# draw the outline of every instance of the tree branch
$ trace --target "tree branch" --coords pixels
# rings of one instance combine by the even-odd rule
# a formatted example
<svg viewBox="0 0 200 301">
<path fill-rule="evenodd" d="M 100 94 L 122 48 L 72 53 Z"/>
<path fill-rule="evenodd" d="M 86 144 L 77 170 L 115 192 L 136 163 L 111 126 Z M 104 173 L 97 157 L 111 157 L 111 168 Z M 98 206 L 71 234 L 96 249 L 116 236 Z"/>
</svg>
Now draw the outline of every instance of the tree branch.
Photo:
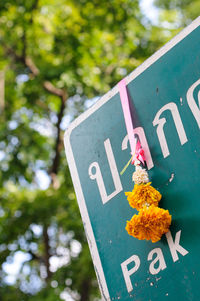
<svg viewBox="0 0 200 301">
<path fill-rule="evenodd" d="M 25 60 L 24 61 L 26 65 L 30 70 L 35 77 L 39 75 L 40 71 L 39 70 L 30 57 L 25 57 Z"/>
<path fill-rule="evenodd" d="M 56 87 L 49 81 L 44 81 L 43 83 L 43 87 L 50 93 L 63 98 L 64 94 L 65 94 L 63 90 Z M 30 57 L 26 57 L 25 59 L 25 63 L 26 65 L 35 77 L 36 77 L 40 74 L 40 70 L 37 67 L 33 61 Z"/>
<path fill-rule="evenodd" d="M 55 155 L 53 161 L 52 167 L 50 171 L 52 182 L 55 188 L 58 186 L 56 182 L 56 178 L 55 176 L 58 172 L 59 165 L 60 161 L 60 152 L 63 145 L 62 146 L 61 135 L 61 130 L 60 125 L 64 114 L 65 104 L 65 103 L 67 99 L 67 95 L 66 91 L 63 91 L 63 95 L 60 98 L 61 102 L 60 107 L 60 109 L 57 116 L 58 117 L 56 125 L 57 133 L 55 144 Z"/>
<path fill-rule="evenodd" d="M 28 252 L 32 257 L 30 260 L 30 261 L 35 260 L 39 261 L 40 262 L 44 262 L 44 258 L 40 256 L 39 256 L 31 251 L 30 249 Z"/>
<path fill-rule="evenodd" d="M 32 6 L 31 11 L 36 10 L 38 6 L 39 2 L 39 0 L 35 0 L 35 1 Z"/>
<path fill-rule="evenodd" d="M 48 228 L 45 224 L 43 230 L 43 236 L 45 251 L 44 261 L 46 268 L 47 276 L 46 280 L 49 280 L 51 277 L 50 265 L 49 258 L 50 260 L 50 251 L 49 253 L 50 248 L 49 243 Z"/>
<path fill-rule="evenodd" d="M 24 61 L 23 56 L 18 55 L 15 51 L 13 46 L 13 48 L 8 47 L 1 39 L 1 42 L 4 48 L 6 55 L 10 57 L 16 62 L 20 62 L 24 64 Z"/>
<path fill-rule="evenodd" d="M 4 90 L 5 90 L 4 86 L 5 84 L 4 71 L 0 71 L 0 115 L 2 114 L 4 110 L 5 102 L 4 96 L 5 92 Z"/>
<path fill-rule="evenodd" d="M 88 279 L 86 279 L 82 282 L 81 287 L 80 295 L 81 295 L 80 301 L 87 301 L 89 298 L 91 286 L 91 281 L 88 277 Z"/>
<path fill-rule="evenodd" d="M 60 109 L 57 115 L 58 120 L 57 121 L 56 126 L 57 132 L 55 144 L 55 155 L 53 161 L 52 166 L 49 173 L 50 173 L 53 185 L 57 189 L 59 185 L 56 181 L 56 176 L 55 176 L 58 172 L 59 165 L 60 161 L 60 153 L 62 145 L 61 136 L 61 132 L 60 125 L 64 114 L 65 104 L 67 100 L 67 94 L 66 90 L 57 88 L 49 81 L 44 81 L 42 84 L 45 89 L 46 90 L 50 93 L 59 97 L 61 102 L 60 107 Z M 23 55 L 21 56 L 17 56 L 14 51 L 13 49 L 9 49 L 9 52 L 11 52 L 15 60 L 18 61 L 23 62 L 29 69 L 35 78 L 36 77 L 40 74 L 40 71 L 33 61 L 29 56 L 26 56 L 26 49 L 23 49 Z M 24 47 L 26 47 L 26 43 L 25 42 Z"/>
<path fill-rule="evenodd" d="M 51 82 L 47 81 L 46 80 L 43 84 L 44 88 L 49 92 L 60 97 L 63 97 L 64 93 L 65 92 L 61 89 L 55 87 Z"/>
</svg>

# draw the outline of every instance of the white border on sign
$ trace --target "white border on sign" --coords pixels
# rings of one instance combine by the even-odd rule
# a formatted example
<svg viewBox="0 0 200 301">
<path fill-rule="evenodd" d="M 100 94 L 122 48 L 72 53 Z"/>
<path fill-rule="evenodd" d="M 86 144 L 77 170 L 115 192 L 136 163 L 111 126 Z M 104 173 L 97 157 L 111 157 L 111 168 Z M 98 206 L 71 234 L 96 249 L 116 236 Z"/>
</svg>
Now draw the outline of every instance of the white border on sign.
<svg viewBox="0 0 200 301">
<path fill-rule="evenodd" d="M 65 150 L 71 174 L 77 198 L 82 218 L 88 241 L 94 265 L 102 295 L 103 299 L 107 301 L 111 300 L 109 294 L 108 288 L 106 282 L 104 273 L 96 243 L 94 235 L 86 205 L 76 165 L 71 146 L 70 141 L 70 136 L 73 130 L 86 119 L 106 103 L 112 97 L 118 93 L 118 87 L 116 86 L 107 93 L 90 108 L 84 113 L 71 123 L 65 133 L 64 138 Z M 184 29 L 153 55 L 142 64 L 129 75 L 125 78 L 126 84 L 130 83 L 134 79 L 143 72 L 161 57 L 187 36 L 200 25 L 200 16 Z"/>
</svg>

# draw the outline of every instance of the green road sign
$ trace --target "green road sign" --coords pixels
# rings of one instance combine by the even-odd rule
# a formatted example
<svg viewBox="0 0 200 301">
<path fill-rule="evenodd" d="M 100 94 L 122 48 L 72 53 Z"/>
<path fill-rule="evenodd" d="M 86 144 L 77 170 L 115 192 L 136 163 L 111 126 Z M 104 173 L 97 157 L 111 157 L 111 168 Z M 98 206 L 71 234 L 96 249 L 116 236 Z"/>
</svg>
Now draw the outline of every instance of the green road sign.
<svg viewBox="0 0 200 301">
<path fill-rule="evenodd" d="M 145 151 L 150 178 L 154 185 L 162 194 L 161 207 L 169 210 L 173 219 L 170 231 L 158 242 L 140 241 L 128 235 L 125 229 L 126 223 L 136 211 L 130 207 L 123 192 L 132 190 L 133 186 L 131 180 L 134 169 L 131 165 L 121 177 L 120 172 L 130 158 L 130 151 L 120 99 L 117 86 L 103 97 L 91 108 L 72 123 L 65 135 L 65 148 L 82 217 L 101 291 L 104 300 L 127 300 L 131 299 L 139 301 L 170 300 L 199 300 L 200 296 L 199 286 L 200 282 L 200 175 L 200 100 L 200 17 L 190 25 L 126 78 L 127 89 L 134 109 L 134 133 L 141 139 Z"/>
</svg>

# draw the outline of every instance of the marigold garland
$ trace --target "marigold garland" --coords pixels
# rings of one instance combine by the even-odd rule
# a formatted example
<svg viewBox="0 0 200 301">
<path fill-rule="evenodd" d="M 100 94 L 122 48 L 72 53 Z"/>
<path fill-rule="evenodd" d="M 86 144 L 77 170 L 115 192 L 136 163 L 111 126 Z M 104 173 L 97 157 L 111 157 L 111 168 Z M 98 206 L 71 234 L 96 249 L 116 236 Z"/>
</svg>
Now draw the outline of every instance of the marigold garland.
<svg viewBox="0 0 200 301">
<path fill-rule="evenodd" d="M 140 167 L 140 162 L 137 158 L 134 162 L 136 170 L 133 174 L 132 178 L 135 183 L 134 188 L 131 192 L 125 192 L 129 205 L 139 211 L 138 215 L 135 214 L 130 221 L 127 221 L 126 229 L 128 234 L 140 240 L 151 240 L 153 243 L 159 241 L 164 233 L 168 232 L 172 217 L 169 213 L 169 211 L 158 207 L 159 202 L 162 196 L 155 188 L 151 186 L 151 182 L 149 182 L 148 174 L 146 170 Z"/>
<path fill-rule="evenodd" d="M 137 184 L 134 185 L 134 188 L 132 192 L 125 192 L 125 194 L 129 203 L 130 206 L 138 210 L 142 209 L 144 205 L 145 206 L 153 205 L 158 206 L 158 204 L 162 196 L 161 195 L 155 188 L 151 186 L 151 182 L 144 184 L 143 183 L 139 185 Z"/>
<path fill-rule="evenodd" d="M 140 210 L 138 215 L 134 215 L 130 221 L 127 221 L 126 229 L 129 235 L 131 235 L 140 240 L 151 240 L 153 243 L 159 241 L 164 233 L 168 232 L 170 224 L 171 224 L 171 215 L 170 215 L 168 210 L 165 210 L 161 208 L 151 205 L 150 207 L 146 207 L 146 206 L 142 209 Z"/>
</svg>

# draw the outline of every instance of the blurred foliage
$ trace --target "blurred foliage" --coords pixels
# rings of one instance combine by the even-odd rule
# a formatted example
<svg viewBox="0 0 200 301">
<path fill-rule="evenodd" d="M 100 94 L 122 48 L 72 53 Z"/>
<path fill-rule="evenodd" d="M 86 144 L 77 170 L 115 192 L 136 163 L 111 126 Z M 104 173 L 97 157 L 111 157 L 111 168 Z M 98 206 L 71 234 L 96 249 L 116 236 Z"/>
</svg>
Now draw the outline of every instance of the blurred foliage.
<svg viewBox="0 0 200 301">
<path fill-rule="evenodd" d="M 176 22 L 179 15 L 180 26 L 186 24 L 188 20 L 195 17 L 199 7 L 199 2 L 163 0 L 157 0 L 156 4 L 160 9 L 159 25 L 153 25 L 142 15 L 138 0 L 47 0 L 1 0 L 0 5 L 0 68 L 5 74 L 5 101 L 0 100 L 0 264 L 0 301 L 33 301 L 54 301 L 66 299 L 69 295 L 74 300 L 88 301 L 100 299 L 97 282 L 91 260 L 63 148 L 63 131 L 74 118 L 82 112 L 92 103 L 111 88 L 122 78 L 138 66 L 180 29 Z M 173 25 L 166 29 L 166 22 Z M 17 257 L 21 260 L 17 266 Z"/>
<path fill-rule="evenodd" d="M 200 15 L 200 1 L 196 0 L 191 1 L 189 0 L 154 0 L 154 4 L 159 8 L 160 14 L 160 19 L 161 23 L 164 23 L 165 27 L 172 28 L 179 28 L 184 27 L 189 24 Z"/>
</svg>

